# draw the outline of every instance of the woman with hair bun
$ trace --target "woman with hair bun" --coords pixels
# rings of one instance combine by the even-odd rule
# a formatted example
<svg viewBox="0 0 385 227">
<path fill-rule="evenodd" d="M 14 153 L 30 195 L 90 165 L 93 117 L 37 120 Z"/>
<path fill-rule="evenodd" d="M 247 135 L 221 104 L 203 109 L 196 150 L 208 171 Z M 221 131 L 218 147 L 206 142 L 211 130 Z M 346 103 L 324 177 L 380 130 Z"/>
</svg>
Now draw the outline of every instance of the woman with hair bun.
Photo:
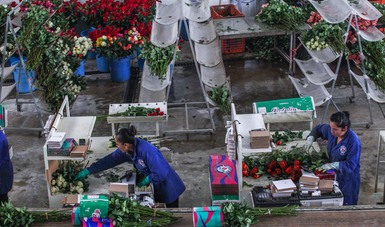
<svg viewBox="0 0 385 227">
<path fill-rule="evenodd" d="M 162 154 L 157 148 L 147 141 L 135 137 L 137 132 L 135 126 L 130 126 L 130 128 L 122 128 L 116 133 L 115 138 L 117 149 L 112 153 L 94 163 L 89 167 L 79 172 L 75 179 L 80 180 L 86 178 L 88 175 L 100 172 L 114 167 L 120 164 L 128 162 L 133 164 L 137 171 L 146 177 L 137 184 L 138 188 L 152 183 L 154 188 L 154 196 L 155 202 L 166 203 L 166 207 L 179 207 L 179 197 L 185 190 L 185 186 L 184 184 L 178 175 L 165 159 Z"/>
<path fill-rule="evenodd" d="M 335 170 L 337 174 L 337 180 L 344 197 L 343 205 L 357 205 L 360 186 L 360 163 L 361 145 L 360 140 L 354 131 L 350 129 L 351 123 L 348 111 L 340 111 L 331 115 L 329 124 L 322 124 L 318 125 L 312 130 L 307 139 L 309 147 L 313 143 L 315 139 L 320 138 L 328 141 L 327 144 L 328 155 L 330 163 L 326 163 L 319 168 L 325 170 Z"/>
</svg>

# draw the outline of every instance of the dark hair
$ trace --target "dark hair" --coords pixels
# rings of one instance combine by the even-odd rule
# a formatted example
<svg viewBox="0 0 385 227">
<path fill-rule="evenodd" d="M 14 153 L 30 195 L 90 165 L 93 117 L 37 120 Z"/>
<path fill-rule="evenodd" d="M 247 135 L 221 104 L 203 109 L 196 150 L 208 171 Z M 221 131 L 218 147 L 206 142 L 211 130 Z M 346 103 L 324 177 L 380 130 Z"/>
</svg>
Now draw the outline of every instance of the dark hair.
<svg viewBox="0 0 385 227">
<path fill-rule="evenodd" d="M 330 120 L 330 121 L 335 123 L 338 126 L 336 127 L 345 128 L 347 126 L 349 128 L 350 128 L 351 122 L 349 118 L 350 114 L 346 111 L 340 111 L 331 115 Z"/>
<path fill-rule="evenodd" d="M 136 128 L 132 125 L 128 128 L 120 128 L 116 134 L 116 138 L 119 142 L 123 143 L 134 144 L 135 142 L 135 136 L 137 132 Z"/>
</svg>

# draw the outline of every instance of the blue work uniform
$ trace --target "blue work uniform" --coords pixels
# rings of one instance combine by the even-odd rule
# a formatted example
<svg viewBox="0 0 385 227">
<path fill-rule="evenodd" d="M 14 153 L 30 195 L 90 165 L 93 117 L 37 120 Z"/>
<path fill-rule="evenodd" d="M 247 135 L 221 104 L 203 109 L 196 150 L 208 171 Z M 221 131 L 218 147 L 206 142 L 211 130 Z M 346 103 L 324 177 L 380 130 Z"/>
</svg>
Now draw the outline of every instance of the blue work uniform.
<svg viewBox="0 0 385 227">
<path fill-rule="evenodd" d="M 339 162 L 339 169 L 336 169 L 337 176 L 337 180 L 344 197 L 344 205 L 357 205 L 358 201 L 358 197 L 360 188 L 360 166 L 361 144 L 359 139 L 355 132 L 349 128 L 344 137 L 337 145 L 337 137 L 333 136 L 331 132 L 331 128 L 329 124 L 322 124 L 317 126 L 312 130 L 311 134 L 316 138 L 320 137 L 325 140 L 328 140 L 327 149 L 330 162 Z"/>
<path fill-rule="evenodd" d="M 13 166 L 10 157 L 9 151 L 9 147 L 7 139 L 3 132 L 0 129 L 0 195 L 6 195 L 11 190 L 13 183 L 13 176 L 14 178 L 13 171 Z"/>
<path fill-rule="evenodd" d="M 106 170 L 126 162 L 132 163 L 139 173 L 149 176 L 150 181 L 153 185 L 154 189 L 154 197 L 160 202 L 168 204 L 176 201 L 185 190 L 185 185 L 178 175 L 164 158 L 161 152 L 154 146 L 150 143 L 136 137 L 134 147 L 134 154 L 132 155 L 126 153 L 118 149 L 93 164 L 87 168 L 91 174 Z"/>
</svg>

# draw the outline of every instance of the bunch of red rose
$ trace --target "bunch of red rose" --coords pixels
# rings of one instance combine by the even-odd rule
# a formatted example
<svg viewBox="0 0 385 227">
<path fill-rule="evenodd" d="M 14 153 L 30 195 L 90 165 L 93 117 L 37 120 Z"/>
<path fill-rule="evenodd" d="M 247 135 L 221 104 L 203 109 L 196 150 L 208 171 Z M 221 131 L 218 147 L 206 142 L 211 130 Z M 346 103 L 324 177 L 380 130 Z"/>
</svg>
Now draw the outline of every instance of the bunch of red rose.
<svg viewBox="0 0 385 227">
<path fill-rule="evenodd" d="M 159 108 L 155 108 L 153 112 L 150 112 L 146 115 L 149 116 L 163 116 L 164 114 L 164 112 L 159 110 L 161 109 Z"/>
<path fill-rule="evenodd" d="M 370 27 L 372 26 L 376 26 L 377 24 L 378 19 L 372 20 L 366 20 L 358 16 L 358 22 L 357 20 L 358 24 L 359 30 L 365 31 L 366 30 Z M 355 21 L 353 19 L 352 24 L 353 25 L 351 26 L 356 27 Z"/>
<path fill-rule="evenodd" d="M 120 27 L 125 30 L 131 27 L 136 27 L 139 32 L 142 36 L 149 37 L 151 30 L 151 23 L 153 19 L 155 10 L 155 0 L 126 0 L 123 2 L 112 0 L 87 0 L 81 7 L 77 7 L 76 10 L 80 12 L 83 16 L 86 22 L 93 25 L 97 27 L 99 26 L 104 27 L 110 25 Z"/>
<path fill-rule="evenodd" d="M 318 12 L 312 11 L 309 18 L 308 17 L 307 22 L 310 26 L 314 26 L 315 25 L 322 20 L 324 19 L 322 17 Z"/>
<path fill-rule="evenodd" d="M 258 170 L 260 169 L 256 166 L 252 167 L 250 171 L 249 172 L 249 168 L 245 162 L 243 162 L 242 165 L 242 175 L 243 177 L 247 177 L 249 176 L 255 179 L 257 179 L 263 174 Z"/>
<path fill-rule="evenodd" d="M 44 8 L 50 13 L 54 13 L 56 9 L 56 5 L 50 1 L 48 0 L 42 1 L 32 0 L 34 1 L 29 1 L 22 5 L 20 7 L 21 12 L 25 12 L 28 11 L 29 7 L 32 6 L 40 6 Z M 17 3 L 13 4 L 12 3 L 12 7 L 15 7 Z"/>
<path fill-rule="evenodd" d="M 277 161 L 278 160 L 272 160 L 266 167 L 266 173 L 273 178 L 278 179 L 285 179 L 289 178 L 295 181 L 300 178 L 302 174 L 302 170 L 301 169 L 299 160 L 294 160 L 293 164 L 287 164 L 289 163 L 285 160 Z"/>
</svg>

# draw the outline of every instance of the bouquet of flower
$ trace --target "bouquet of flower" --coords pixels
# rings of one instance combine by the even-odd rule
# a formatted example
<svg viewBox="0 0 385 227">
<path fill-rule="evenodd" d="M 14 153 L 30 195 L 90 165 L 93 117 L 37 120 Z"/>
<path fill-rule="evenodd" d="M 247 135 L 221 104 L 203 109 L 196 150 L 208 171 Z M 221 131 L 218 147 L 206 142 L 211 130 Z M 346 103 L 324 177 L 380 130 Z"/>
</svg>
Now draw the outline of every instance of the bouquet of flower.
<svg viewBox="0 0 385 227">
<path fill-rule="evenodd" d="M 5 53 L 5 59 L 9 58 L 11 56 L 15 53 L 16 48 L 15 45 L 9 42 L 6 44 Z M 0 58 L 4 57 L 3 56 L 3 49 L 1 49 L 0 54 Z"/>
<path fill-rule="evenodd" d="M 320 21 L 320 22 L 316 24 L 310 29 L 300 34 L 301 39 L 308 49 L 312 50 L 316 50 L 318 51 L 327 47 L 330 45 L 334 51 L 339 52 L 345 49 L 344 40 L 344 35 L 343 37 L 345 26 L 343 23 L 339 24 L 329 24 L 324 21 Z"/>
<path fill-rule="evenodd" d="M 99 49 L 102 54 L 108 59 L 117 59 L 124 58 L 130 56 L 133 52 L 135 50 L 143 43 L 142 38 L 136 28 L 131 28 L 133 29 L 123 31 L 115 36 L 109 36 L 111 35 L 103 36 L 99 37 L 96 41 L 96 48 Z"/>
<path fill-rule="evenodd" d="M 75 57 L 76 58 L 82 59 L 86 59 L 87 52 L 92 49 L 92 42 L 90 38 L 84 37 L 79 37 L 75 36 L 73 39 L 74 43 L 71 53 L 71 55 Z"/>
<path fill-rule="evenodd" d="M 2 24 L 6 22 L 7 16 L 7 15 L 11 10 L 12 9 L 10 5 L 2 4 L 0 4 L 0 24 Z"/>
<path fill-rule="evenodd" d="M 114 26 L 119 27 L 125 30 L 129 29 L 130 27 L 134 27 L 138 30 L 140 34 L 146 37 L 150 36 L 152 20 L 155 14 L 155 0 L 127 0 L 123 2 L 112 0 L 87 0 L 84 4 L 75 6 L 71 9 L 75 15 L 80 14 L 85 22 L 91 26 L 98 27 Z"/>
<path fill-rule="evenodd" d="M 298 31 L 301 26 L 305 24 L 305 17 L 302 9 L 298 7 L 288 5 L 286 2 L 279 0 L 272 0 L 267 4 L 263 5 L 262 8 L 261 13 L 257 15 L 256 19 L 259 20 L 268 25 L 281 27 L 283 29 L 290 31 Z"/>
<path fill-rule="evenodd" d="M 242 175 L 246 177 L 248 176 L 252 177 L 256 179 L 262 175 L 266 175 L 270 178 L 275 179 L 286 179 L 290 178 L 294 181 L 298 180 L 301 175 L 302 175 L 301 166 L 303 166 L 313 171 L 318 167 L 325 163 L 327 159 L 326 155 L 315 152 L 310 153 L 306 152 L 303 147 L 292 148 L 290 151 L 284 151 L 278 150 L 271 153 L 262 154 L 257 157 L 245 157 L 244 162 L 242 165 Z"/>
<path fill-rule="evenodd" d="M 149 66 L 151 74 L 154 76 L 158 76 L 161 81 L 165 79 L 167 71 L 171 62 L 173 58 L 175 49 L 175 45 L 171 45 L 167 47 L 164 48 L 158 47 L 154 45 L 150 42 L 145 42 L 142 48 L 140 56 L 146 60 L 146 64 Z"/>
</svg>

